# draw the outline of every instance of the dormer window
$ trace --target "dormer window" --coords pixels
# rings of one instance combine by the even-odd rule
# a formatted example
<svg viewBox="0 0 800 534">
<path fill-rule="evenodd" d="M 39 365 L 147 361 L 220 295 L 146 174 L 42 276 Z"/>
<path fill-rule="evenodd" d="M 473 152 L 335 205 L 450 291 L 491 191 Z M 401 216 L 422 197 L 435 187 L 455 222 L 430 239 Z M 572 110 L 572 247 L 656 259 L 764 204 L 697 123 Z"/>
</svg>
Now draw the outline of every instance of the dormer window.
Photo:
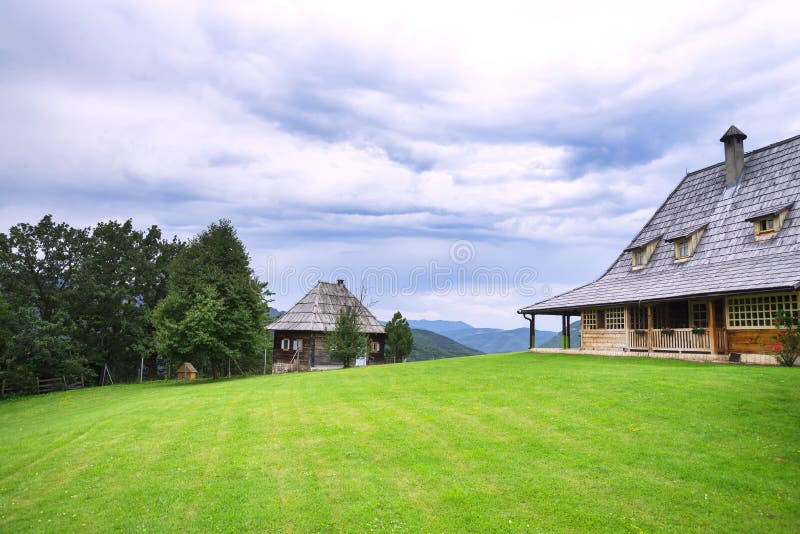
<svg viewBox="0 0 800 534">
<path fill-rule="evenodd" d="M 644 267 L 649 261 L 657 246 L 659 239 L 655 239 L 644 245 L 627 249 L 627 250 L 631 252 L 632 264 L 632 268 L 635 270 Z"/>
<path fill-rule="evenodd" d="M 694 253 L 707 227 L 706 223 L 696 226 L 680 231 L 675 232 L 665 240 L 672 243 L 674 248 L 674 259 L 679 262 L 687 261 Z"/>
<path fill-rule="evenodd" d="M 775 207 L 762 209 L 752 214 L 745 221 L 753 223 L 754 230 L 754 234 L 757 240 L 769 239 L 779 231 L 791 208 L 792 204 Z"/>
<path fill-rule="evenodd" d="M 762 233 L 771 232 L 775 231 L 776 223 L 775 218 L 769 218 L 767 219 L 761 219 L 756 222 L 756 233 Z"/>
<path fill-rule="evenodd" d="M 675 249 L 675 259 L 682 259 L 689 258 L 690 254 L 690 239 L 682 239 L 674 243 Z"/>
</svg>

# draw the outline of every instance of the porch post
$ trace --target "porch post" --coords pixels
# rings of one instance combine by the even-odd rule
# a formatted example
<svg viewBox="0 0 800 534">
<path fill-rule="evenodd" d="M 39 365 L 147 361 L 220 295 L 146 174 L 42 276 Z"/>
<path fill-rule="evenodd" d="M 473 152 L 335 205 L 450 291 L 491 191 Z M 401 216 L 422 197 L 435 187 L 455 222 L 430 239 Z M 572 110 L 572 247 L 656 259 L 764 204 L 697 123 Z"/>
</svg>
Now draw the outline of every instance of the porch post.
<svg viewBox="0 0 800 534">
<path fill-rule="evenodd" d="M 564 349 L 568 348 L 567 345 L 567 330 L 565 324 L 566 326 L 566 316 L 562 315 L 562 349 Z"/>
<path fill-rule="evenodd" d="M 532 314 L 529 320 L 529 333 L 530 349 L 535 348 L 535 314 Z"/>
<path fill-rule="evenodd" d="M 647 346 L 648 352 L 652 352 L 652 346 L 653 332 L 654 320 L 653 313 L 652 304 L 648 304 L 647 307 Z"/>
<path fill-rule="evenodd" d="M 567 349 L 571 349 L 571 331 L 570 327 L 571 315 L 567 313 L 566 320 L 566 347 Z"/>
<path fill-rule="evenodd" d="M 713 301 L 709 300 L 707 303 L 708 310 L 709 334 L 710 349 L 712 354 L 718 354 L 718 349 L 716 337 L 714 308 Z"/>
</svg>

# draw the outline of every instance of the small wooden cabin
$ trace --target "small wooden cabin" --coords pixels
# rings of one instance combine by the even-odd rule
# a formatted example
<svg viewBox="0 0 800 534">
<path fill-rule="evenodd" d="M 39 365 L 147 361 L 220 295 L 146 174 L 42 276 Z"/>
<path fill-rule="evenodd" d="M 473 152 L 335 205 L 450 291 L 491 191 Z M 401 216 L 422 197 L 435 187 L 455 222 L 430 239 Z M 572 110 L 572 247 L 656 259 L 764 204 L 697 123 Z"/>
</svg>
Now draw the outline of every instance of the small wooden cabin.
<svg viewBox="0 0 800 534">
<path fill-rule="evenodd" d="M 568 327 L 571 316 L 581 317 L 581 352 L 602 354 L 641 355 L 687 359 L 739 361 L 774 365 L 773 351 L 775 330 L 772 320 L 778 310 L 800 316 L 800 135 L 745 154 L 742 146 L 746 135 L 733 125 L 720 140 L 725 146 L 725 161 L 688 174 L 606 272 L 596 281 L 518 310 L 530 323 L 530 347 L 533 351 L 536 315 L 561 315 L 562 319 L 562 350 L 571 352 Z"/>
<path fill-rule="evenodd" d="M 316 366 L 337 365 L 325 350 L 325 333 L 335 328 L 336 319 L 343 308 L 348 307 L 357 310 L 362 332 L 368 336 L 370 349 L 367 359 L 367 364 L 385 363 L 384 355 L 386 335 L 384 327 L 361 301 L 347 289 L 343 280 L 339 280 L 335 283 L 318 282 L 303 298 L 276 321 L 267 327 L 274 333 L 273 350 L 273 366 L 285 366 L 292 364 L 303 370 L 307 370 Z"/>
<path fill-rule="evenodd" d="M 188 362 L 184 362 L 177 370 L 177 379 L 182 380 L 195 380 L 197 376 L 197 370 L 192 364 Z"/>
</svg>

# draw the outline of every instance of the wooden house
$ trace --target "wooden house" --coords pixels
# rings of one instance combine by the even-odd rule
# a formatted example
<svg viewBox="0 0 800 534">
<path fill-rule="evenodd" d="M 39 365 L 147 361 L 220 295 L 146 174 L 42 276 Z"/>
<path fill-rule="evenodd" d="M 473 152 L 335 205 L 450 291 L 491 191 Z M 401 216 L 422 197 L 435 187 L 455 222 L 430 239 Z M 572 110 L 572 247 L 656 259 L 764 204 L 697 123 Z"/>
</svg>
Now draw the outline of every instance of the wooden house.
<svg viewBox="0 0 800 534">
<path fill-rule="evenodd" d="M 779 310 L 799 314 L 800 264 L 800 135 L 747 153 L 742 149 L 746 135 L 733 125 L 721 139 L 725 148 L 725 161 L 687 174 L 608 270 L 596 281 L 518 310 L 530 322 L 530 347 L 534 347 L 534 327 L 537 314 L 561 315 L 563 347 L 568 350 L 570 317 L 581 318 L 581 351 L 590 353 L 664 356 L 688 359 L 744 361 L 754 363 L 775 363 L 770 353 L 774 344 L 773 315 Z"/>
<path fill-rule="evenodd" d="M 298 302 L 282 316 L 267 328 L 274 333 L 273 350 L 273 366 L 286 366 L 291 364 L 303 369 L 336 364 L 325 350 L 325 333 L 334 329 L 336 320 L 341 310 L 346 307 L 355 309 L 360 320 L 362 332 L 369 337 L 369 344 L 368 364 L 385 363 L 384 355 L 386 334 L 384 327 L 362 303 L 359 299 L 348 290 L 343 280 L 338 280 L 337 283 L 319 282 Z"/>
<path fill-rule="evenodd" d="M 184 362 L 177 370 L 177 379 L 182 380 L 195 380 L 197 376 L 197 370 L 192 364 L 188 362 Z"/>
</svg>

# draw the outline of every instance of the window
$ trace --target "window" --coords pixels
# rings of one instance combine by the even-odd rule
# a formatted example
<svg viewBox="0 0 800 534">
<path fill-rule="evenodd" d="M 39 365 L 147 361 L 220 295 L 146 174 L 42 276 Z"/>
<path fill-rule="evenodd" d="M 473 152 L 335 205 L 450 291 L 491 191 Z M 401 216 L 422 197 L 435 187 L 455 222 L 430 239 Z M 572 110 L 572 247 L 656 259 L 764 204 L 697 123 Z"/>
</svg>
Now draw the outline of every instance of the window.
<svg viewBox="0 0 800 534">
<path fill-rule="evenodd" d="M 581 325 L 583 330 L 592 330 L 597 329 L 597 310 L 583 310 L 581 313 Z"/>
<path fill-rule="evenodd" d="M 605 310 L 605 329 L 625 329 L 625 307 L 613 307 Z"/>
<path fill-rule="evenodd" d="M 776 313 L 781 310 L 796 316 L 800 315 L 800 308 L 798 304 L 798 296 L 795 292 L 787 294 L 775 294 L 739 297 L 731 297 L 727 299 L 727 324 L 729 328 L 773 328 L 773 320 Z"/>
<path fill-rule="evenodd" d="M 635 270 L 646 265 L 653 254 L 659 242 L 659 239 L 654 239 L 646 245 L 631 249 L 632 266 Z"/>
<path fill-rule="evenodd" d="M 776 221 L 774 217 L 769 217 L 771 218 L 762 219 L 755 221 L 755 230 L 756 234 L 764 234 L 774 232 L 776 228 Z"/>
<path fill-rule="evenodd" d="M 302 339 L 297 339 L 293 340 L 292 345 L 293 350 L 302 350 L 303 344 L 303 343 Z"/>
<path fill-rule="evenodd" d="M 284 350 L 289 350 L 290 348 L 290 339 L 288 338 L 285 338 L 281 339 L 281 349 Z"/>
<path fill-rule="evenodd" d="M 682 259 L 690 257 L 690 239 L 683 239 L 675 242 L 675 259 Z"/>
<path fill-rule="evenodd" d="M 371 352 L 375 353 L 380 352 L 380 343 L 375 341 L 374 341 L 372 342 L 371 343 Z"/>
<path fill-rule="evenodd" d="M 704 301 L 699 303 L 691 303 L 690 307 L 691 315 L 692 327 L 697 328 L 708 328 L 709 324 L 708 309 L 708 305 Z"/>
</svg>

